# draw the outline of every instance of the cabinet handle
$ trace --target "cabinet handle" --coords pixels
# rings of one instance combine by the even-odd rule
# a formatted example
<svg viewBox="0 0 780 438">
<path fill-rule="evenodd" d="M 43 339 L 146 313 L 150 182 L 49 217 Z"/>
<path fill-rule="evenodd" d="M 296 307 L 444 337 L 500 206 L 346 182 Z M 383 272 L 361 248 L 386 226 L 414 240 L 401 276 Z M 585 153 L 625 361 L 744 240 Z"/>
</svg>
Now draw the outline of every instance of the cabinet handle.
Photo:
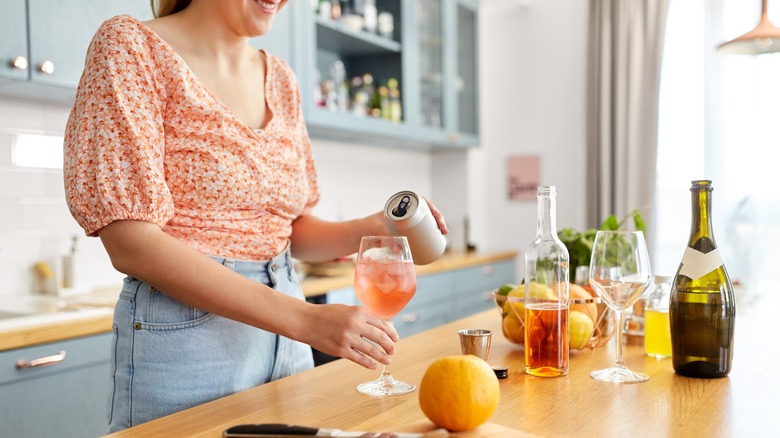
<svg viewBox="0 0 780 438">
<path fill-rule="evenodd" d="M 493 300 L 492 291 L 483 291 L 481 294 L 482 299 L 485 301 L 491 301 Z"/>
<path fill-rule="evenodd" d="M 402 321 L 407 323 L 411 323 L 415 322 L 420 319 L 419 318 L 419 314 L 415 312 L 416 313 L 411 313 L 403 314 L 401 317 Z"/>
<path fill-rule="evenodd" d="M 53 62 L 49 60 L 45 60 L 39 65 L 38 70 L 43 73 L 49 75 L 54 73 L 55 69 L 54 63 Z"/>
<path fill-rule="evenodd" d="M 495 272 L 495 268 L 491 265 L 487 265 L 489 266 L 484 266 L 482 269 L 482 274 L 487 276 L 491 275 Z"/>
<path fill-rule="evenodd" d="M 65 360 L 67 355 L 66 351 L 61 351 L 57 354 L 53 355 L 31 360 L 31 361 L 26 362 L 22 360 L 17 361 L 16 366 L 17 369 L 21 369 L 39 367 L 51 365 L 61 362 Z"/>
<path fill-rule="evenodd" d="M 27 59 L 23 56 L 17 56 L 13 58 L 12 58 L 10 62 L 11 67 L 18 70 L 26 70 L 28 67 L 28 63 Z"/>
</svg>

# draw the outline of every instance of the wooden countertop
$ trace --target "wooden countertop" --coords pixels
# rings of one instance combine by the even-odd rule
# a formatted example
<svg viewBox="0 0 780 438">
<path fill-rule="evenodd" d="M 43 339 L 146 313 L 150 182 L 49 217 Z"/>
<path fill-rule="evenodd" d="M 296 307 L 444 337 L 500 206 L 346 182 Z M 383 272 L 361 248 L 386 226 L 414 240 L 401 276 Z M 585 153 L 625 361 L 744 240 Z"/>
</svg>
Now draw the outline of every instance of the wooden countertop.
<svg viewBox="0 0 780 438">
<path fill-rule="evenodd" d="M 501 403 L 489 422 L 472 431 L 452 435 L 465 437 L 570 436 L 699 436 L 707 437 L 777 436 L 780 399 L 780 375 L 776 368 L 780 361 L 775 320 L 780 299 L 768 297 L 751 306 L 742 306 L 739 297 L 733 369 L 729 377 L 720 379 L 694 379 L 675 375 L 669 359 L 657 360 L 644 356 L 642 347 L 626 346 L 624 359 L 629 367 L 650 374 L 650 380 L 644 383 L 621 385 L 599 382 L 588 377 L 591 371 L 609 366 L 614 358 L 614 340 L 608 347 L 572 352 L 569 376 L 554 378 L 531 377 L 523 373 L 524 356 L 521 348 L 506 341 L 501 334 L 498 311 L 489 310 L 402 340 L 398 343 L 391 370 L 397 378 L 418 384 L 428 365 L 437 358 L 460 353 L 456 330 L 463 328 L 491 328 L 494 334 L 489 363 L 509 366 L 509 377 L 501 381 Z M 354 430 L 385 431 L 426 431 L 434 428 L 419 408 L 417 392 L 389 398 L 373 398 L 359 394 L 354 389 L 357 384 L 375 378 L 377 374 L 342 359 L 306 372 L 261 386 L 117 433 L 115 437 L 178 436 L 220 437 L 223 430 L 232 425 L 244 423 L 283 423 Z M 762 293 L 769 296 L 773 289 L 765 288 Z"/>
<path fill-rule="evenodd" d="M 485 253 L 476 252 L 472 253 L 458 251 L 445 253 L 441 258 L 430 264 L 415 267 L 417 276 L 432 274 L 484 264 L 512 260 L 517 257 L 517 253 L 512 251 Z M 306 297 L 317 296 L 332 290 L 352 286 L 354 271 L 354 267 L 348 266 L 344 269 L 339 269 L 340 275 L 321 277 L 308 277 L 302 281 L 302 289 Z"/>
<path fill-rule="evenodd" d="M 56 311 L 50 319 L 44 315 L 35 315 L 30 323 L 26 323 L 3 328 L 7 324 L 0 324 L 0 351 L 91 335 L 110 332 L 113 316 L 109 311 L 99 315 L 91 314 L 74 314 L 67 318 L 54 317 L 63 315 Z M 417 267 L 417 274 L 422 275 L 448 271 L 482 264 L 514 259 L 517 255 L 514 251 L 490 253 L 472 253 L 458 252 L 448 253 L 432 264 Z M 331 290 L 352 286 L 353 276 L 351 272 L 347 274 L 327 277 L 310 277 L 302 280 L 302 288 L 305 296 L 309 297 L 323 294 Z M 119 289 L 115 291 L 118 296 Z"/>
</svg>

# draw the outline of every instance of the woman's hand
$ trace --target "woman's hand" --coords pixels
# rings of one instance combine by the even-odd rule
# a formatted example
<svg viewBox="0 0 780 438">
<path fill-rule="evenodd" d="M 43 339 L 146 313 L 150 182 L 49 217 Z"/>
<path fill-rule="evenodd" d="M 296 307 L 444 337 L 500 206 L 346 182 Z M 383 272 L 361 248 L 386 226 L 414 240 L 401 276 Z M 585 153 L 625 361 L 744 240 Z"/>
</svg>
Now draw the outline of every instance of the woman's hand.
<svg viewBox="0 0 780 438">
<path fill-rule="evenodd" d="M 334 304 L 324 305 L 311 305 L 313 310 L 306 320 L 305 326 L 296 338 L 329 355 L 347 359 L 369 369 L 376 369 L 376 362 L 388 365 L 391 361 L 390 356 L 394 351 L 394 344 L 398 339 L 398 335 L 392 324 L 375 315 L 363 307 Z"/>
<path fill-rule="evenodd" d="M 435 206 L 435 205 L 426 198 L 424 198 L 429 207 L 432 214 L 437 223 L 439 229 L 443 235 L 447 235 L 449 231 L 445 221 L 443 215 Z"/>
</svg>

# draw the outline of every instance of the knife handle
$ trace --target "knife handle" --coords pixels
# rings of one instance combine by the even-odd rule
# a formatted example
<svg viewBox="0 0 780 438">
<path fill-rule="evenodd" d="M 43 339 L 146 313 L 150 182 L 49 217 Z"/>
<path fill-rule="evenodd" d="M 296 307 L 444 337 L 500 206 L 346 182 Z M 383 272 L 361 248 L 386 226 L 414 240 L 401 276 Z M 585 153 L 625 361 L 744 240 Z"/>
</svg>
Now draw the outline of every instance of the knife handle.
<svg viewBox="0 0 780 438">
<path fill-rule="evenodd" d="M 284 424 L 266 423 L 262 424 L 244 424 L 232 426 L 223 432 L 223 438 L 240 438 L 292 436 L 332 436 L 328 430 L 323 430 L 316 428 Z M 326 434 L 320 434 L 320 432 L 326 432 Z"/>
</svg>

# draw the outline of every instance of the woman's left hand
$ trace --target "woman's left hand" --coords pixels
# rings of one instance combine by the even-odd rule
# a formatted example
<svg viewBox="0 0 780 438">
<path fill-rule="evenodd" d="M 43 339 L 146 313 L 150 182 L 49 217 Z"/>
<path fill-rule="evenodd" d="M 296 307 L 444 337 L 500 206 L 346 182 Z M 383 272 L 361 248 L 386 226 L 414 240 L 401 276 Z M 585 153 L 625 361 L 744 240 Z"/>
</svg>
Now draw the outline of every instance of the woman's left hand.
<svg viewBox="0 0 780 438">
<path fill-rule="evenodd" d="M 442 234 L 446 235 L 449 231 L 445 221 L 443 215 L 435 206 L 435 205 L 426 198 L 424 198 L 429 207 L 432 214 L 435 219 L 440 230 Z"/>
</svg>

